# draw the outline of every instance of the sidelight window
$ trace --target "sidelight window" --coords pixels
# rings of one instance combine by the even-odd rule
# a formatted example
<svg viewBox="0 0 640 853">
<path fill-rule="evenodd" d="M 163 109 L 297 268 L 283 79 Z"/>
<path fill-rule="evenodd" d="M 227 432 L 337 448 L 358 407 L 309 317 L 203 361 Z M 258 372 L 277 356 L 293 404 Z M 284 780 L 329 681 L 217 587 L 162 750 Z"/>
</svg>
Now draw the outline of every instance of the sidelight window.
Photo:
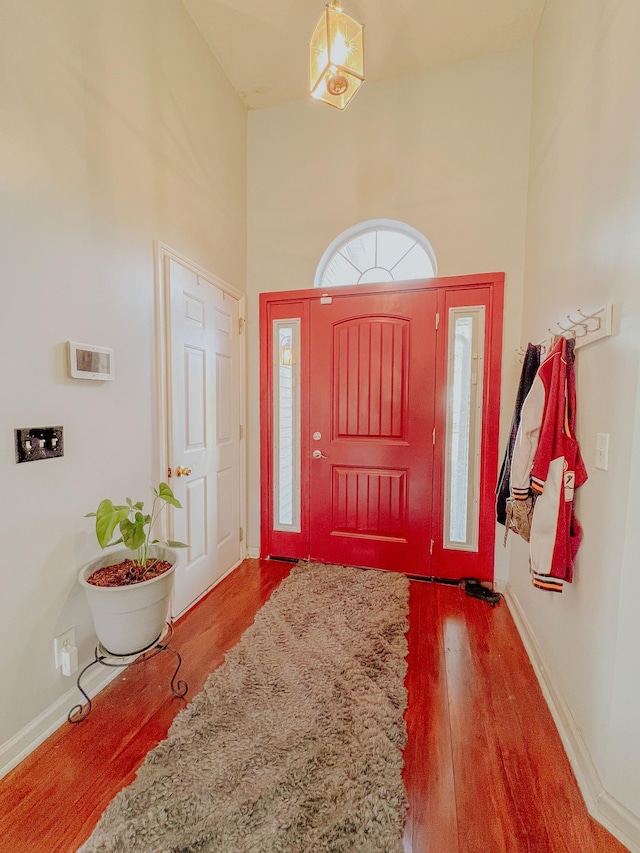
<svg viewBox="0 0 640 853">
<path fill-rule="evenodd" d="M 478 551 L 478 531 L 480 484 L 480 460 L 482 417 L 485 310 L 483 306 L 471 308 L 451 308 L 449 314 L 446 441 L 445 482 L 445 506 L 443 539 L 445 548 L 470 551 Z"/>
<path fill-rule="evenodd" d="M 274 443 L 273 449 L 274 467 L 274 530 L 300 532 L 300 451 L 299 446 L 300 428 L 299 369 L 297 355 L 300 350 L 300 319 L 274 320 L 273 327 L 273 381 L 274 397 L 273 401 Z"/>
</svg>

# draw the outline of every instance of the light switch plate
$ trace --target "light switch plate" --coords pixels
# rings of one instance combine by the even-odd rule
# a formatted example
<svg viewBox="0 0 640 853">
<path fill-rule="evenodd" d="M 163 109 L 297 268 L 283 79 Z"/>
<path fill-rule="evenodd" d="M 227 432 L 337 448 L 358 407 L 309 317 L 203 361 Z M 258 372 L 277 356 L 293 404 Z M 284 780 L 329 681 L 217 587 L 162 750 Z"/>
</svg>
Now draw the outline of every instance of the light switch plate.
<svg viewBox="0 0 640 853">
<path fill-rule="evenodd" d="M 596 439 L 596 457 L 595 464 L 597 469 L 608 471 L 609 451 L 609 434 L 602 433 L 598 433 Z"/>
<path fill-rule="evenodd" d="M 15 442 L 15 453 L 16 463 L 19 463 L 64 456 L 64 433 L 63 426 L 55 426 L 33 427 L 19 428 L 14 430 Z"/>
</svg>

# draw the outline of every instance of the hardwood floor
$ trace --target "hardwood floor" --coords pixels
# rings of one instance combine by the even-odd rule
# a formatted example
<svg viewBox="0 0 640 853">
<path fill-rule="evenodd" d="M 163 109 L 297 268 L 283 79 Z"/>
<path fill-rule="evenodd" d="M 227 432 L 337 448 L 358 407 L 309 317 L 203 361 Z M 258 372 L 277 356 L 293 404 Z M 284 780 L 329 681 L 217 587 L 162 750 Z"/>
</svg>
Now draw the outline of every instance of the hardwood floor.
<svg viewBox="0 0 640 853">
<path fill-rule="evenodd" d="M 405 853 L 623 853 L 626 849 L 588 816 L 547 707 L 505 604 L 493 609 L 453 588 L 412 581 L 410 596 L 407 723 L 409 739 L 405 754 L 404 780 L 410 804 L 405 833 Z M 0 853 L 72 853 L 86 839 L 110 799 L 133 778 L 146 753 L 164 738 L 173 717 L 187 702 L 173 697 L 167 687 L 172 670 L 172 656 L 162 654 L 140 667 L 129 668 L 100 694 L 88 719 L 77 727 L 66 724 L 0 782 Z M 247 560 L 176 624 L 173 644 L 185 658 L 181 674 L 189 683 L 189 699 L 199 691 L 208 674 L 223 662 L 224 655 L 238 640 L 257 610 L 292 567 L 286 563 Z"/>
<path fill-rule="evenodd" d="M 505 602 L 493 609 L 455 588 L 416 582 L 411 585 L 407 725 L 410 738 L 405 753 L 405 783 L 411 804 L 405 832 L 405 851 L 415 853 L 621 853 L 627 849 L 588 815 L 558 734 Z"/>
</svg>

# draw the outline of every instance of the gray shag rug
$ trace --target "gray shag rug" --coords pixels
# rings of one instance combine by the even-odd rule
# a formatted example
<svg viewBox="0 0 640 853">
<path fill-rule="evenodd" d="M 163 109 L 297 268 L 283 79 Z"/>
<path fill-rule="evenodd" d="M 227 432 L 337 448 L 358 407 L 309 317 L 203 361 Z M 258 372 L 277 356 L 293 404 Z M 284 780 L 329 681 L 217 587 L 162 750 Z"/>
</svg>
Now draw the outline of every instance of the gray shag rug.
<svg viewBox="0 0 640 853">
<path fill-rule="evenodd" d="M 401 853 L 406 799 L 401 777 L 406 731 L 404 719 L 407 642 L 408 580 L 404 575 L 301 562 L 279 586 L 219 669 L 210 675 L 201 693 L 176 717 L 166 739 L 148 754 L 133 783 L 114 798 L 80 853 L 330 853 Z"/>
</svg>

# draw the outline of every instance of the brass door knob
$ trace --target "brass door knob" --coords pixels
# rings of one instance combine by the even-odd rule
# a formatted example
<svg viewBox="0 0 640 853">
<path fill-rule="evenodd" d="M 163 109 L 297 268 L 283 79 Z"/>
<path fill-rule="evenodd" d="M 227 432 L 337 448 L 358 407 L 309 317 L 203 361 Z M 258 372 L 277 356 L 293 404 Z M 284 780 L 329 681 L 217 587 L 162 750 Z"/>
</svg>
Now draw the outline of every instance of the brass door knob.
<svg viewBox="0 0 640 853">
<path fill-rule="evenodd" d="M 177 477 L 184 476 L 189 476 L 191 473 L 191 468 L 178 466 L 175 470 L 175 473 Z"/>
</svg>

